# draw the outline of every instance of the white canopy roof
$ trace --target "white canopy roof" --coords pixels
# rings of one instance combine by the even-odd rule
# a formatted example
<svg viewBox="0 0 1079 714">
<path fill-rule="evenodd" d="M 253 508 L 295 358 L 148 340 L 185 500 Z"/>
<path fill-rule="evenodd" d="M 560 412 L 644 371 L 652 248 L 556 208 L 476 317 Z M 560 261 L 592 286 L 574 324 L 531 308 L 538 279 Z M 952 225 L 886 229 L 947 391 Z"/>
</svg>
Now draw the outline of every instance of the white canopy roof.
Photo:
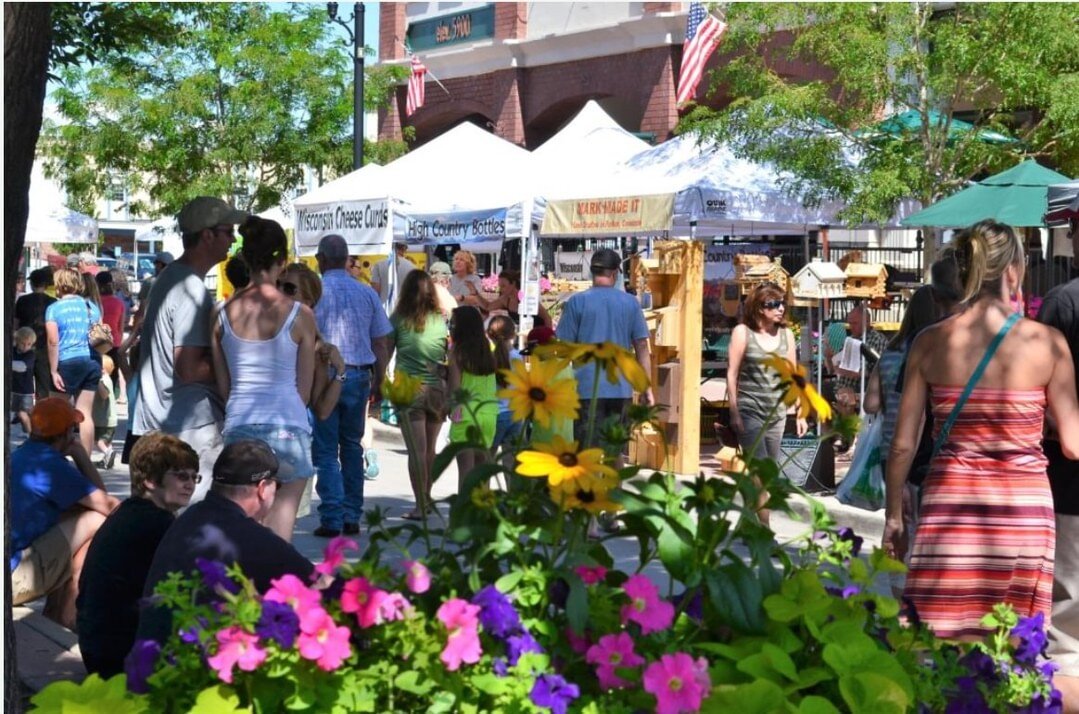
<svg viewBox="0 0 1079 714">
<path fill-rule="evenodd" d="M 25 235 L 25 243 L 81 243 L 96 244 L 98 239 L 98 223 L 94 218 L 69 208 L 64 203 L 64 197 L 58 186 L 45 178 L 43 173 L 36 166 L 31 179 L 29 198 L 29 212 Z"/>
<path fill-rule="evenodd" d="M 552 173 L 555 180 L 566 179 L 568 165 L 574 174 L 578 169 L 590 171 L 602 171 L 609 170 L 649 148 L 649 144 L 623 128 L 593 100 L 589 100 L 578 114 L 551 138 L 532 152 L 536 170 L 545 178 Z"/>
</svg>

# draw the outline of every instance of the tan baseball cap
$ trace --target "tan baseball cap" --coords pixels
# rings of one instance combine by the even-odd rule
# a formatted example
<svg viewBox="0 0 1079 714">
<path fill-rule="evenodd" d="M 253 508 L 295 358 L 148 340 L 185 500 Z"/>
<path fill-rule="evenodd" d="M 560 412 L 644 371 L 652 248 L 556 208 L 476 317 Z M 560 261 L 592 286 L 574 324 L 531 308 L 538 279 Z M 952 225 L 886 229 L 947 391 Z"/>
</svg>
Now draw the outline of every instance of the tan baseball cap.
<svg viewBox="0 0 1079 714">
<path fill-rule="evenodd" d="M 223 200 L 214 197 L 200 196 L 185 204 L 178 215 L 179 230 L 184 234 L 197 233 L 202 230 L 213 227 L 217 225 L 230 224 L 234 225 L 242 223 L 247 219 L 248 214 L 234 208 Z"/>
</svg>

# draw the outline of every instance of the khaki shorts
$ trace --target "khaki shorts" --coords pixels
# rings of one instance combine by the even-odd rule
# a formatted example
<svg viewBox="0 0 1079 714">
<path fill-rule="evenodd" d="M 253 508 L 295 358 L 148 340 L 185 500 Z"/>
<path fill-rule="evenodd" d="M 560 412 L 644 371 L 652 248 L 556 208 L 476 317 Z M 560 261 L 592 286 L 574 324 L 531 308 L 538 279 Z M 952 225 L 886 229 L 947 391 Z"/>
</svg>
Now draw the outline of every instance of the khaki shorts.
<svg viewBox="0 0 1079 714">
<path fill-rule="evenodd" d="M 436 420 L 445 419 L 448 413 L 448 403 L 447 386 L 443 381 L 435 384 L 424 383 L 421 387 L 414 402 L 408 411 L 410 415 L 421 412 L 432 417 Z"/>
<path fill-rule="evenodd" d="M 12 594 L 13 605 L 20 605 L 40 598 L 50 593 L 64 583 L 72 574 L 72 553 L 67 539 L 57 524 L 22 551 L 20 563 L 11 574 Z"/>
</svg>

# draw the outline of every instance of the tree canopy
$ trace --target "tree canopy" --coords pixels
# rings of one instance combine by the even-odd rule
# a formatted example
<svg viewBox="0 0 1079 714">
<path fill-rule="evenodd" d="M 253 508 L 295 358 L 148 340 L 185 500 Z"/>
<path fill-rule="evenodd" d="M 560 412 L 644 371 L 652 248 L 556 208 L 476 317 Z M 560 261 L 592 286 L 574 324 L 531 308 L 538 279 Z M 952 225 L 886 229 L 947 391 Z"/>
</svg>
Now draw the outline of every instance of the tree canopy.
<svg viewBox="0 0 1079 714">
<path fill-rule="evenodd" d="M 133 213 L 148 215 L 151 202 L 155 212 L 174 213 L 192 196 L 202 194 L 228 197 L 245 210 L 258 211 L 278 204 L 286 193 L 303 183 L 305 168 L 333 175 L 351 169 L 352 55 L 334 35 L 322 5 L 295 4 L 282 13 L 263 3 L 177 3 L 143 8 L 172 31 L 141 34 L 142 41 L 126 51 L 99 53 L 87 64 L 77 52 L 56 71 L 60 85 L 53 93 L 59 116 L 45 125 L 40 145 L 49 174 L 60 179 L 74 206 L 86 208 L 121 185 L 129 197 L 149 197 L 149 201 L 131 201 Z M 376 69 L 368 71 L 364 103 L 371 108 L 386 102 L 399 70 Z M 385 152 L 386 147 L 372 147 L 372 152 Z"/>
<path fill-rule="evenodd" d="M 711 78 L 711 93 L 731 102 L 720 111 L 698 106 L 685 117 L 680 128 L 728 142 L 737 154 L 753 160 L 770 162 L 794 174 L 787 188 L 811 202 L 825 197 L 846 200 L 845 220 L 877 222 L 890 217 L 898 201 L 909 196 L 928 204 L 962 187 L 967 181 L 1011 166 L 1030 155 L 1068 175 L 1079 174 L 1079 26 L 1079 5 L 1071 3 L 908 3 L 733 3 L 727 10 L 728 31 L 719 49 L 724 56 Z M 821 79 L 796 81 L 789 70 L 791 62 L 810 62 L 822 68 Z M 887 118 L 909 112 L 904 121 L 882 124 Z M 972 128 L 953 120 L 957 114 L 970 121 Z"/>
</svg>

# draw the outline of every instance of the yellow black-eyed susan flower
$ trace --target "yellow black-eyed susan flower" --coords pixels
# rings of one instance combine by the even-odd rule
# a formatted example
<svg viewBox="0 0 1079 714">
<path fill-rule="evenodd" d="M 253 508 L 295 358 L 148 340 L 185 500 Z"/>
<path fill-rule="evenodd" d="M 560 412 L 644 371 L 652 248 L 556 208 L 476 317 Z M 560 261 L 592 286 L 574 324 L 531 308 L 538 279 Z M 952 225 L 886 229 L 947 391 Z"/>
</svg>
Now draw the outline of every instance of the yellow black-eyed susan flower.
<svg viewBox="0 0 1079 714">
<path fill-rule="evenodd" d="M 821 421 L 829 421 L 832 417 L 831 406 L 816 390 L 807 377 L 807 371 L 805 365 L 793 364 L 784 358 L 773 354 L 764 360 L 764 364 L 772 368 L 781 376 L 781 387 L 785 390 L 782 399 L 787 406 L 798 404 L 797 417 L 804 419 L 812 412 L 816 413 Z"/>
<path fill-rule="evenodd" d="M 552 417 L 572 420 L 578 417 L 580 405 L 576 381 L 573 377 L 557 377 L 567 363 L 560 360 L 537 361 L 529 369 L 521 360 L 515 360 L 509 370 L 501 370 L 506 378 L 507 387 L 498 392 L 499 398 L 508 399 L 513 419 L 519 422 L 531 417 L 544 427 L 549 427 Z"/>
<path fill-rule="evenodd" d="M 550 443 L 541 443 L 533 444 L 533 449 L 520 452 L 517 456 L 519 475 L 531 477 L 546 477 L 550 487 L 560 487 L 569 488 L 571 483 L 591 490 L 595 483 L 597 488 L 604 488 L 611 483 L 617 483 L 617 471 L 603 463 L 604 453 L 599 447 L 578 451 L 578 441 L 568 442 L 557 434 Z"/>
</svg>

